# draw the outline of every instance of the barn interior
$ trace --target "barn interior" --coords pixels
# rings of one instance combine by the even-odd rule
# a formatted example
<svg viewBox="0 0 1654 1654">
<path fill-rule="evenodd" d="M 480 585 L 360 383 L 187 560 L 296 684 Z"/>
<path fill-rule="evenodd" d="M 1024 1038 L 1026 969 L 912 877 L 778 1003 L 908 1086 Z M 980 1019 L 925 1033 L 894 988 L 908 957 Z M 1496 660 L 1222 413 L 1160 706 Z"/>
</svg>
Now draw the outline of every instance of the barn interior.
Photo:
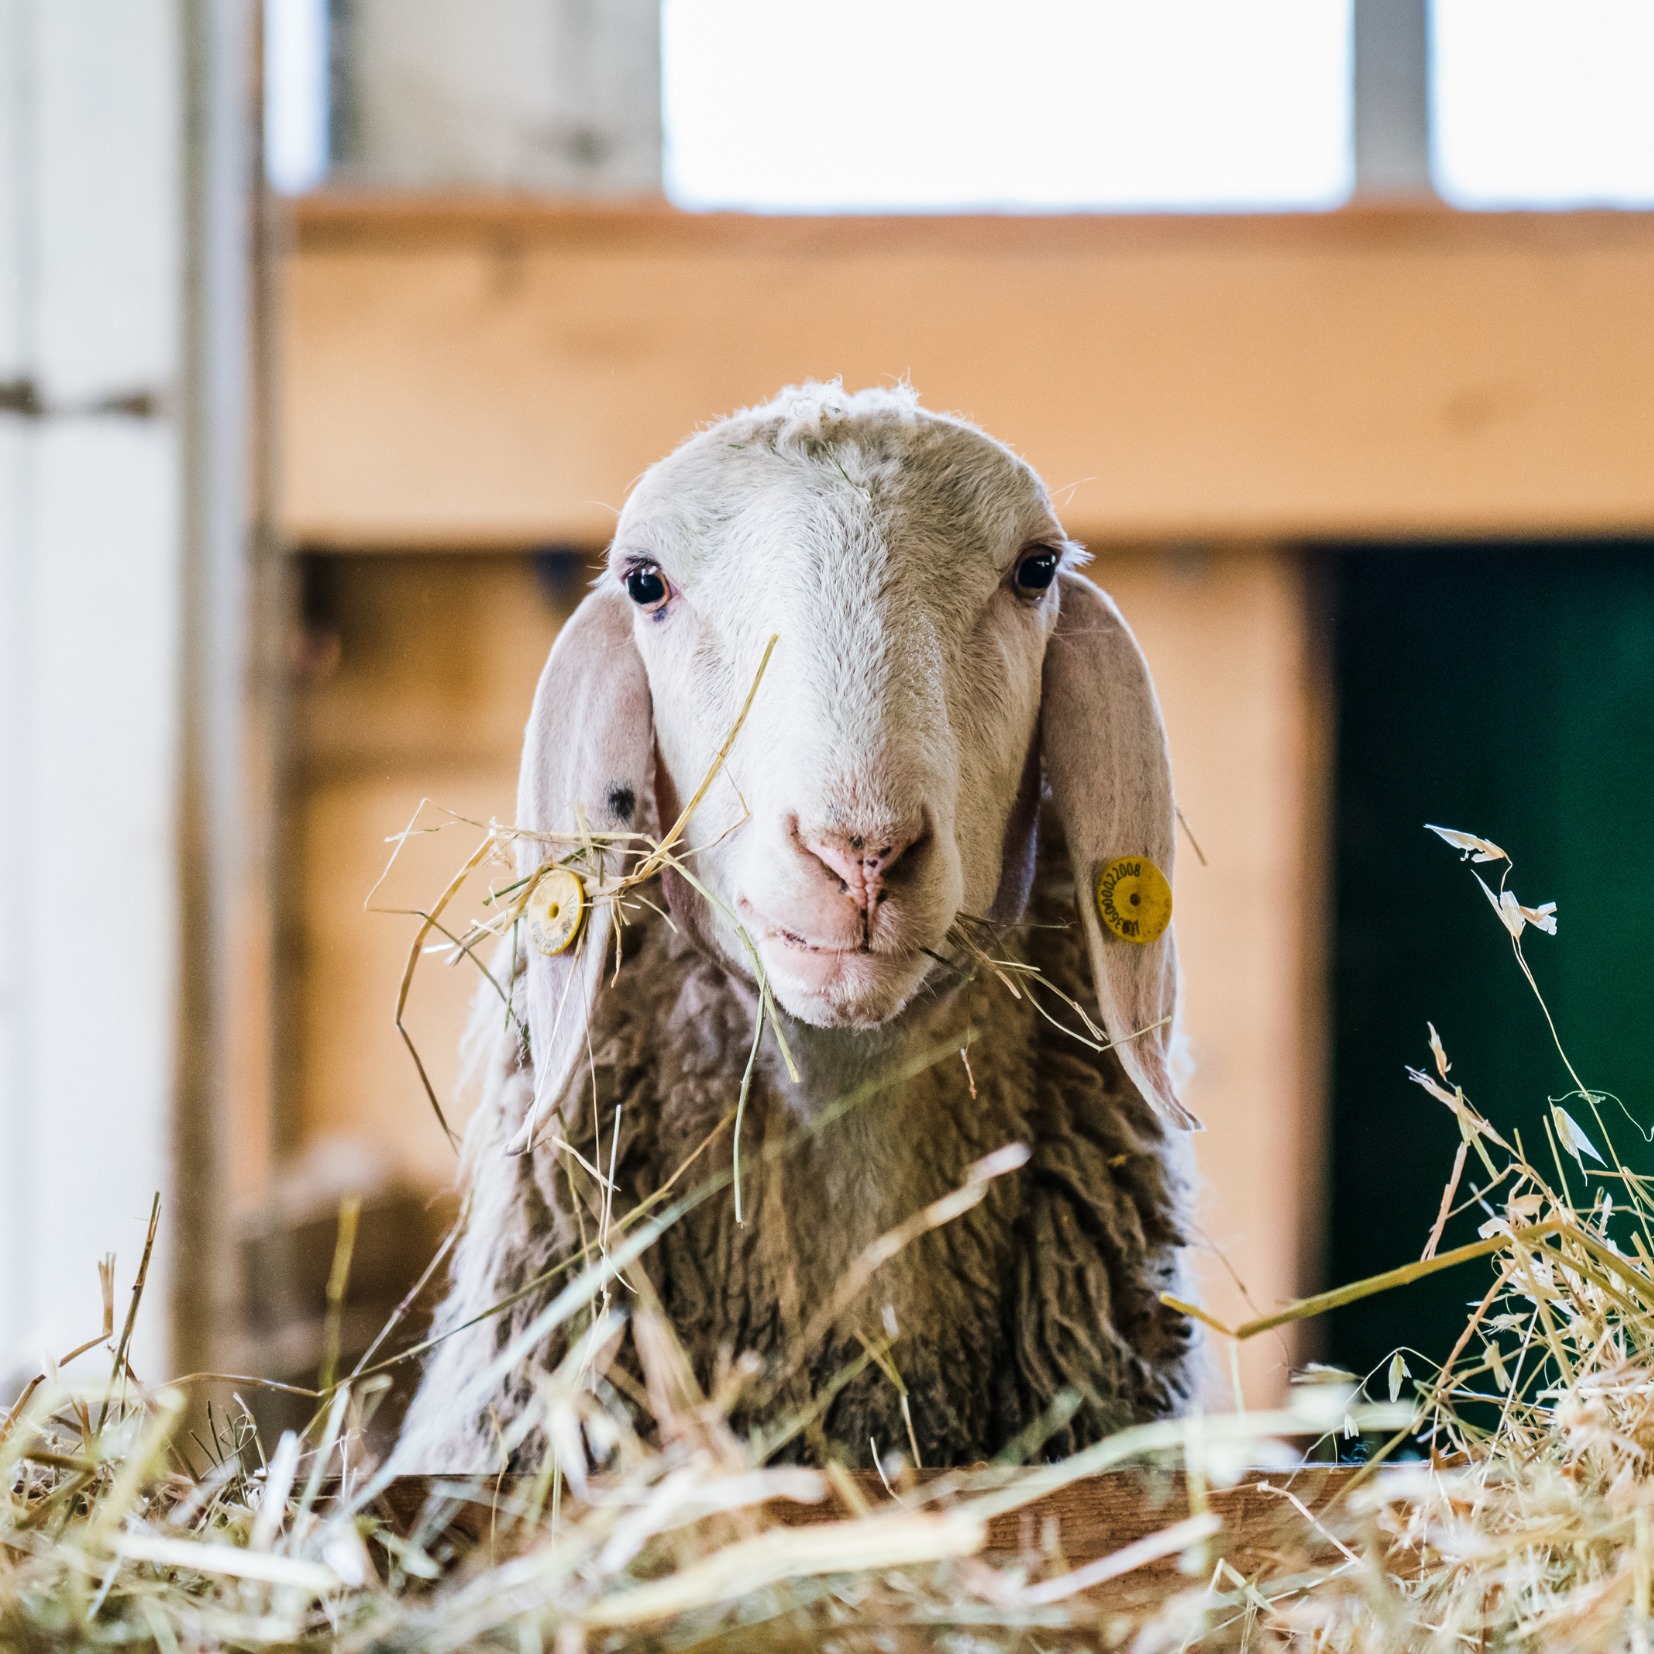
<svg viewBox="0 0 1654 1654">
<path fill-rule="evenodd" d="M 1537 1138 L 1572 1080 L 1497 921 L 1427 822 L 1487 835 L 1511 850 L 1523 900 L 1556 900 L 1561 927 L 1527 951 L 1573 1066 L 1641 1121 L 1654 795 L 1654 116 L 1642 94 L 1654 33 L 1634 5 L 1382 0 L 1018 8 L 853 3 L 811 16 L 734 0 L 266 0 L 265 7 L 141 5 L 105 28 L 79 0 L 9 0 L 0 181 L 0 617 L 4 617 L 5 951 L 0 1017 L 0 1379 L 98 1322 L 97 1258 L 135 1265 L 155 1192 L 164 1214 L 141 1351 L 149 1364 L 305 1380 L 321 1362 L 339 1202 L 363 1201 L 342 1339 L 358 1352 L 423 1270 L 453 1214 L 456 1163 L 394 1018 L 417 920 L 491 819 L 510 819 L 523 722 L 544 653 L 597 567 L 618 505 L 638 472 L 707 420 L 807 378 L 914 385 L 926 405 L 967 415 L 1030 459 L 1145 646 L 1164 702 L 1185 824 L 1176 891 L 1203 1191 L 1197 1250 L 1205 1304 L 1222 1321 L 1419 1256 L 1461 1134 L 1454 1118 L 1407 1080 L 1438 1028 L 1467 1092 Z M 1461 1289 L 1447 1276 L 1246 1350 L 1246 1400 L 1267 1402 L 1309 1358 L 1367 1371 L 1399 1343 L 1451 1339 Z M 473 979 L 422 968 L 405 1016 L 437 1095 L 463 1115 L 457 1047 Z M 393 834 L 448 823 L 405 842 L 390 882 L 375 889 Z"/>
</svg>

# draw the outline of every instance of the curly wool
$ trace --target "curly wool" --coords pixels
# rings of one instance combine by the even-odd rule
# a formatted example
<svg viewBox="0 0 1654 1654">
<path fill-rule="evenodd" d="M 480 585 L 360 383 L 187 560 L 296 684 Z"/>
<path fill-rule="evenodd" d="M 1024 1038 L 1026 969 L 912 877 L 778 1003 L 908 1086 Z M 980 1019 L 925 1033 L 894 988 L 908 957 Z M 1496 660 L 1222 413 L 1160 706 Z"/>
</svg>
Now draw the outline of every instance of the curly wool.
<svg viewBox="0 0 1654 1654">
<path fill-rule="evenodd" d="M 1044 1021 L 1030 1002 L 987 980 L 928 991 L 888 1029 L 868 1038 L 868 1061 L 970 1044 L 967 1050 L 886 1085 L 813 1133 L 767 1039 L 743 1123 L 744 1226 L 727 1187 L 702 1202 L 665 1233 L 643 1260 L 650 1285 L 703 1387 L 743 1354 L 760 1364 L 740 1426 L 772 1426 L 812 1396 L 832 1395 L 810 1441 L 862 1455 L 910 1440 L 898 1386 L 864 1350 L 896 1333 L 888 1358 L 907 1393 L 913 1441 L 927 1466 L 990 1458 L 1046 1418 L 1057 1395 L 1072 1390 L 1080 1405 L 1042 1450 L 1064 1454 L 1132 1422 L 1183 1411 L 1197 1383 L 1193 1326 L 1160 1297 L 1181 1292 L 1190 1173 L 1187 1137 L 1164 1127 L 1109 1052 L 1097 1052 Z M 566 1333 L 509 1376 L 495 1393 L 462 1407 L 462 1391 L 545 1306 L 564 1279 L 549 1276 L 593 1228 L 599 1187 L 548 1131 L 527 1155 L 503 1153 L 532 1099 L 532 1062 L 493 1004 L 482 1104 L 468 1133 L 469 1210 L 436 1326 L 437 1343 L 397 1451 L 407 1470 L 472 1472 L 501 1466 L 501 1441 L 520 1437 L 509 1459 L 515 1469 L 539 1464 L 547 1444 L 529 1419 L 539 1377 L 565 1353 Z M 591 1062 L 570 1085 L 559 1120 L 588 1159 L 615 1151 L 615 1214 L 654 1195 L 706 1141 L 728 1163 L 728 1116 L 750 1051 L 757 995 L 658 918 L 628 926 L 619 978 L 600 996 L 591 1028 Z M 1046 811 L 1029 918 L 1004 943 L 1077 1001 L 1090 989 L 1066 852 Z M 798 1347 L 850 1267 L 875 1239 L 962 1183 L 974 1160 L 1014 1141 L 1031 1150 L 1026 1166 L 991 1183 L 980 1204 L 888 1260 L 807 1350 Z M 789 1022 L 788 1035 L 807 1045 L 816 1031 Z"/>
</svg>

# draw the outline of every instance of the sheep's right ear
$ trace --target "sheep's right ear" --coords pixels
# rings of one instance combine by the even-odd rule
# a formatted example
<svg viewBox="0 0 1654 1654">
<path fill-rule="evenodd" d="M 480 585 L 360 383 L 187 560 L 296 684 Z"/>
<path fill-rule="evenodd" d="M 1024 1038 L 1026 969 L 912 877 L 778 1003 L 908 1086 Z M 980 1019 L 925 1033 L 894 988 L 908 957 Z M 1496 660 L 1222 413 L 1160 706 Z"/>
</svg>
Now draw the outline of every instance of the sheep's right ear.
<svg viewBox="0 0 1654 1654">
<path fill-rule="evenodd" d="M 1171 1122 L 1187 1129 L 1199 1126 L 1177 1097 L 1171 1071 L 1177 986 L 1177 959 L 1173 926 L 1145 944 L 1104 932 L 1097 906 L 1097 878 L 1109 861 L 1128 856 L 1145 858 L 1172 876 L 1175 816 L 1168 749 L 1160 709 L 1143 653 L 1110 598 L 1078 575 L 1061 576 L 1059 621 L 1047 647 L 1042 690 L 1041 747 L 1046 774 L 1065 835 L 1104 1028 L 1127 1074 L 1146 1101 Z"/>
<path fill-rule="evenodd" d="M 633 638 L 633 609 L 620 592 L 607 588 L 589 593 L 562 628 L 541 674 L 527 726 L 519 779 L 517 825 L 537 833 L 625 834 L 654 831 L 654 752 L 652 703 L 646 672 Z M 586 1051 L 590 1019 L 608 960 L 613 934 L 612 906 L 601 898 L 600 884 L 624 870 L 622 856 L 611 852 L 603 866 L 580 866 L 589 904 L 581 931 L 567 951 L 547 956 L 525 940 L 527 960 L 526 1007 L 534 1083 L 533 1103 L 509 1149 L 525 1153 L 539 1124 L 558 1103 Z M 526 836 L 518 841 L 518 874 L 529 877 L 553 854 L 552 847 Z"/>
</svg>

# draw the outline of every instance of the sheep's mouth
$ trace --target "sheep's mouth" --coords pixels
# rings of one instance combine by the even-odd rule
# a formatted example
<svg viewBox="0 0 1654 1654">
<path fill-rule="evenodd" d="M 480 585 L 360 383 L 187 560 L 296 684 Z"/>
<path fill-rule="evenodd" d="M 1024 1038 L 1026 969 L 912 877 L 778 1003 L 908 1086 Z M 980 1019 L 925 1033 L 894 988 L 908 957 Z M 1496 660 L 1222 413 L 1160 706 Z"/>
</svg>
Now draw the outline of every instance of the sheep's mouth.
<svg viewBox="0 0 1654 1654">
<path fill-rule="evenodd" d="M 815 943 L 802 936 L 783 927 L 777 927 L 769 932 L 769 939 L 779 941 L 788 946 L 811 954 L 844 956 L 871 955 L 874 951 L 868 943 L 848 947 Z"/>
<path fill-rule="evenodd" d="M 890 964 L 908 964 L 916 957 L 916 949 L 874 945 L 865 935 L 853 943 L 816 941 L 764 915 L 747 898 L 741 898 L 737 906 L 756 932 L 759 940 L 772 943 L 805 954 L 830 957 L 864 958 Z"/>
<path fill-rule="evenodd" d="M 802 1021 L 824 1028 L 873 1028 L 883 1025 L 900 1012 L 924 983 L 931 963 L 908 923 L 881 933 L 877 925 L 871 938 L 863 934 L 832 938 L 813 935 L 772 918 L 743 896 L 734 904 L 753 941 L 775 998 L 785 1010 Z"/>
</svg>

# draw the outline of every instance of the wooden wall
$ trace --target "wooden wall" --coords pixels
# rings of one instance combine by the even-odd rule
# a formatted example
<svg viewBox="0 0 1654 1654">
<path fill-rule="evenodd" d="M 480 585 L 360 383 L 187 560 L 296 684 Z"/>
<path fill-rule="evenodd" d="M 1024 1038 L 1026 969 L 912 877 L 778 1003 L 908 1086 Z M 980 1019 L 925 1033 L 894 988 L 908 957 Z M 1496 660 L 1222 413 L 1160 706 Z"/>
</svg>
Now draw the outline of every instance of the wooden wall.
<svg viewBox="0 0 1654 1654">
<path fill-rule="evenodd" d="M 1207 863 L 1180 845 L 1177 896 L 1188 1030 L 1197 1067 L 1188 1100 L 1203 1117 L 1202 1276 L 1216 1311 L 1244 1318 L 1231 1268 L 1265 1305 L 1300 1288 L 1316 1226 L 1319 1073 L 1316 1028 L 1319 847 L 1314 840 L 1318 683 L 1309 641 L 1301 560 L 1275 547 L 1257 546 L 1163 554 L 1141 549 L 1105 553 L 1094 573 L 1118 598 L 1149 653 L 1166 707 L 1182 807 Z M 511 816 L 522 724 L 543 657 L 586 572 L 578 557 L 540 565 L 520 554 L 339 555 L 312 561 L 311 679 L 299 694 L 290 827 L 296 1047 L 287 1131 L 289 1153 L 314 1155 L 331 1141 L 368 1148 L 390 1182 L 434 1189 L 450 1181 L 455 1163 L 391 1019 L 415 919 L 363 908 L 389 854 L 385 840 L 415 818 L 434 828 L 444 808 L 476 820 Z M 444 1105 L 456 1114 L 459 1039 L 475 977 L 428 959 L 419 969 L 408 1020 Z M 481 836 L 454 822 L 409 841 L 375 907 L 427 908 Z M 1261 1388 L 1280 1376 L 1283 1345 L 1248 1353 L 1248 1372 Z"/>
<path fill-rule="evenodd" d="M 655 208 L 566 210 L 514 203 L 325 201 L 302 206 L 284 276 L 284 522 L 329 580 L 338 656 L 299 696 L 290 890 L 299 1016 L 289 1148 L 339 1133 L 373 1141 L 407 1179 L 430 1185 L 452 1167 L 389 1020 L 407 928 L 359 908 L 394 833 L 424 795 L 472 816 L 507 811 L 531 684 L 571 590 L 538 584 L 526 547 L 600 545 L 632 477 L 700 422 L 809 374 L 861 385 L 907 374 L 930 405 L 964 411 L 1021 448 L 1058 490 L 1065 521 L 1100 551 L 1096 572 L 1142 635 L 1166 705 L 1181 800 L 1208 864 L 1182 853 L 1177 889 L 1202 1141 L 1206 1297 L 1226 1317 L 1312 1287 L 1319 1227 L 1326 685 L 1306 537 L 1648 529 L 1654 522 L 1654 223 L 1635 217 L 1468 218 L 1432 211 L 1279 219 L 822 221 L 683 218 Z M 441 1088 L 451 1086 L 464 984 L 427 969 L 413 1018 Z M 461 830 L 416 843 L 399 894 L 424 900 L 468 849 Z M 1251 1399 L 1266 1399 L 1298 1347 L 1285 1339 L 1246 1354 Z"/>
<path fill-rule="evenodd" d="M 577 600 L 578 577 L 548 586 L 522 555 L 424 555 L 336 559 L 309 570 L 308 672 L 296 696 L 289 810 L 291 959 L 299 977 L 292 1018 L 295 1047 L 282 1135 L 290 1156 L 330 1136 L 372 1144 L 393 1180 L 432 1188 L 450 1183 L 456 1164 L 393 1022 L 399 980 L 418 921 L 364 906 L 392 851 L 386 839 L 406 827 L 428 799 L 421 825 L 443 830 L 411 837 L 373 904 L 379 908 L 428 908 L 483 835 L 442 810 L 480 821 L 512 817 L 522 731 L 535 681 L 561 621 Z M 418 972 L 407 1021 L 445 1105 L 457 1096 L 459 1037 L 476 975 L 428 960 Z"/>
</svg>

